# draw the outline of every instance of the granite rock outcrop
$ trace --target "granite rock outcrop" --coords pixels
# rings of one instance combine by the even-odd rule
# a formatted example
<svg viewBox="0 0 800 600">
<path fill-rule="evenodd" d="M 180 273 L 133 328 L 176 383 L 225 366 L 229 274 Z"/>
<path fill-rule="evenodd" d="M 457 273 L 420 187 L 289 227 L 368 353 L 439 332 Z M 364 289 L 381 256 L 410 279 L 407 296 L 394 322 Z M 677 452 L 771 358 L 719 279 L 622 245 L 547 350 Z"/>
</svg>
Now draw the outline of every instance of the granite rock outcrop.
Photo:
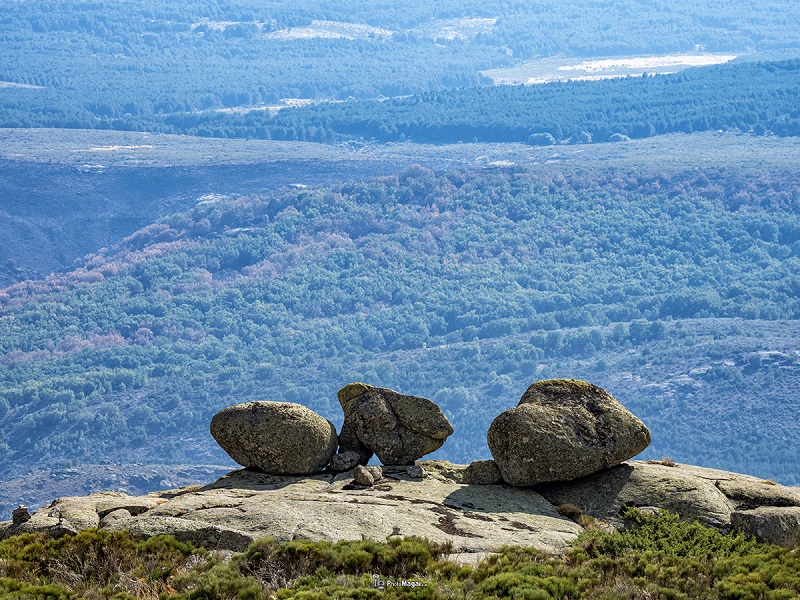
<svg viewBox="0 0 800 600">
<path fill-rule="evenodd" d="M 532 546 L 548 552 L 559 552 L 577 537 L 583 527 L 558 512 L 566 504 L 611 526 L 620 525 L 619 514 L 626 506 L 670 510 L 689 520 L 697 520 L 725 531 L 739 529 L 764 541 L 786 545 L 795 543 L 791 536 L 800 508 L 800 489 L 777 485 L 750 476 L 698 467 L 631 461 L 574 481 L 542 484 L 528 489 L 499 484 L 480 485 L 464 483 L 466 466 L 434 460 L 419 462 L 425 472 L 422 479 L 413 478 L 405 467 L 386 468 L 374 486 L 355 485 L 352 472 L 278 476 L 246 469 L 236 470 L 210 484 L 157 492 L 138 497 L 106 492 L 82 497 L 62 498 L 32 513 L 30 521 L 0 523 L 0 538 L 17 533 L 42 531 L 56 537 L 90 527 L 130 531 L 145 536 L 167 533 L 205 547 L 242 551 L 256 538 L 271 536 L 280 541 L 302 538 L 315 540 L 370 539 L 380 541 L 394 535 L 415 535 L 453 544 L 456 559 L 470 563 L 505 544 Z M 782 503 L 777 507 L 765 504 L 752 508 L 758 502 Z"/>
<path fill-rule="evenodd" d="M 638 454 L 650 444 L 650 433 L 646 426 L 604 389 L 586 382 L 568 379 L 553 379 L 534 383 L 526 390 L 517 406 L 502 413 L 491 424 L 487 436 L 488 445 L 505 482 L 517 486 L 527 486 L 550 481 L 567 481 L 606 469 Z"/>
<path fill-rule="evenodd" d="M 404 394 L 385 388 L 379 388 L 363 383 L 350 383 L 338 391 L 338 398 L 344 412 L 344 420 L 339 437 L 339 453 L 356 452 L 360 455 L 359 463 L 365 464 L 374 453 L 384 465 L 412 465 L 414 461 L 440 448 L 454 430 L 438 405 L 428 399 Z"/>
<path fill-rule="evenodd" d="M 213 437 L 232 459 L 244 467 L 258 469 L 267 473 L 282 475 L 314 474 L 320 471 L 327 465 L 337 446 L 337 435 L 333 424 L 307 407 L 298 404 L 283 402 L 249 402 L 226 408 L 216 414 L 211 421 L 210 429 Z"/>
</svg>

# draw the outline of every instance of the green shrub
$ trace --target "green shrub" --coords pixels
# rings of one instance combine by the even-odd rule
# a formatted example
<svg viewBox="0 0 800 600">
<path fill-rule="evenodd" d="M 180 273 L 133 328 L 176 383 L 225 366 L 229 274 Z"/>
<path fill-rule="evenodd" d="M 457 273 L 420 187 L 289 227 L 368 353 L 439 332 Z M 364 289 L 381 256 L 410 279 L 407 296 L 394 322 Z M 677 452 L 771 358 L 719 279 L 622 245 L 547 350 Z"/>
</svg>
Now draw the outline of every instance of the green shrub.
<svg viewBox="0 0 800 600">
<path fill-rule="evenodd" d="M 615 532 L 599 531 L 583 537 L 583 547 L 592 558 L 603 555 L 615 558 L 621 557 L 632 552 L 655 551 L 670 555 L 687 557 L 712 555 L 719 558 L 756 552 L 764 547 L 740 534 L 723 535 L 718 530 L 706 527 L 696 522 L 681 521 L 679 515 L 665 511 L 652 515 L 635 508 L 627 508 L 622 517 L 634 525 L 629 530 Z"/>
<path fill-rule="evenodd" d="M 107 589 L 106 596 L 130 592 L 135 596 L 147 589 L 155 593 L 166 589 L 166 583 L 194 552 L 201 555 L 206 552 L 194 550 L 191 545 L 179 542 L 170 536 L 157 536 L 141 541 L 126 533 L 91 529 L 82 531 L 76 535 L 53 539 L 43 534 L 26 534 L 12 537 L 0 542 L 0 575 L 32 585 L 55 584 L 78 592 Z"/>
<path fill-rule="evenodd" d="M 316 542 L 301 540 L 279 543 L 270 538 L 256 541 L 247 550 L 224 561 L 220 555 L 193 548 L 166 535 L 139 541 L 128 534 L 91 530 L 55 541 L 41 534 L 16 536 L 0 542 L 0 600 L 72 600 L 80 598 L 127 600 L 158 597 L 164 600 L 259 600 L 263 598 L 310 600 L 333 598 L 368 600 L 402 598 L 419 600 L 505 598 L 543 600 L 639 600 L 643 599 L 782 600 L 800 597 L 800 551 L 760 544 L 737 535 L 725 535 L 696 523 L 688 523 L 665 511 L 653 514 L 630 508 L 622 515 L 632 525 L 622 532 L 587 531 L 560 557 L 532 548 L 506 547 L 471 568 L 444 560 L 451 547 L 416 538 L 391 538 L 385 542 L 364 541 Z M 386 580 L 420 582 L 419 587 L 375 587 L 373 573 Z M 563 512 L 575 512 L 572 507 L 562 507 Z"/>
<path fill-rule="evenodd" d="M 78 597 L 75 594 L 57 585 L 31 585 L 8 578 L 0 578 L 0 600 L 72 600 Z"/>
<path fill-rule="evenodd" d="M 334 543 L 323 541 L 295 540 L 278 545 L 271 537 L 253 543 L 244 554 L 235 556 L 232 563 L 243 573 L 254 578 L 267 588 L 275 589 L 289 585 L 305 574 L 314 573 L 322 568 L 333 574 L 360 575 L 366 573 L 379 573 L 384 576 L 394 578 L 407 578 L 415 574 L 424 572 L 436 561 L 450 553 L 450 545 L 438 544 L 420 538 L 390 538 L 387 542 L 361 541 L 342 541 Z"/>
<path fill-rule="evenodd" d="M 201 572 L 191 572 L 174 578 L 173 584 L 176 589 L 186 593 L 181 593 L 170 596 L 176 600 L 192 600 L 196 599 L 209 600 L 259 600 L 265 597 L 262 587 L 254 578 L 243 576 L 241 572 L 229 565 L 217 563 L 209 569 Z"/>
</svg>

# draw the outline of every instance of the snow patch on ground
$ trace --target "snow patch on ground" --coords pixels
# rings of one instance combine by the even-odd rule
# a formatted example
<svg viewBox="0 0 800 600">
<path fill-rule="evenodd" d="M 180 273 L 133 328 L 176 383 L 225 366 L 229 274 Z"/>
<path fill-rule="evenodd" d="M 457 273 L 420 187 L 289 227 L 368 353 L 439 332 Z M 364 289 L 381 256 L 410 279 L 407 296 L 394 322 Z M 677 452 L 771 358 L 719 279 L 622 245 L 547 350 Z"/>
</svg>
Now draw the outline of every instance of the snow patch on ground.
<svg viewBox="0 0 800 600">
<path fill-rule="evenodd" d="M 110 146 L 92 147 L 87 150 L 92 152 L 99 151 L 108 151 L 110 152 L 122 150 L 139 149 L 145 148 L 150 150 L 156 146 L 150 145 L 108 145 Z"/>
<path fill-rule="evenodd" d="M 725 54 L 673 54 L 668 55 L 641 57 L 617 58 L 585 61 L 574 65 L 559 66 L 558 71 L 585 71 L 591 73 L 601 73 L 623 69 L 639 69 L 684 68 L 698 66 L 706 66 L 724 63 L 734 59 L 737 55 Z"/>
<path fill-rule="evenodd" d="M 515 66 L 482 71 L 482 74 L 492 79 L 495 84 L 539 84 L 553 81 L 580 80 L 596 80 L 650 74 L 666 74 L 678 72 L 686 68 L 722 64 L 737 58 L 736 54 L 695 53 L 601 58 L 576 62 L 575 58 L 561 57 L 538 58 L 522 62 Z"/>
</svg>

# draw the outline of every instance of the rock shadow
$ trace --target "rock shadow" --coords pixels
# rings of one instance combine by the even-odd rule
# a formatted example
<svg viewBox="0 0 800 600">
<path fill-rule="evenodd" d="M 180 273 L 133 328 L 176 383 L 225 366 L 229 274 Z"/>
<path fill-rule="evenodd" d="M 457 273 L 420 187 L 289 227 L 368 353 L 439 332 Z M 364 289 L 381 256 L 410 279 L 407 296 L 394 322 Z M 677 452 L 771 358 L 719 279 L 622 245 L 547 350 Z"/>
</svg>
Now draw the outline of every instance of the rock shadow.
<svg viewBox="0 0 800 600">
<path fill-rule="evenodd" d="M 469 517 L 480 518 L 481 514 L 521 513 L 558 518 L 563 518 L 556 511 L 553 505 L 540 494 L 531 488 L 518 488 L 504 484 L 487 485 L 469 484 L 455 490 L 445 497 L 442 504 L 448 507 L 463 511 Z"/>
<path fill-rule="evenodd" d="M 576 506 L 583 512 L 597 518 L 602 518 L 617 514 L 623 507 L 620 497 L 624 489 L 628 484 L 635 469 L 631 464 L 620 464 L 587 476 L 564 482 L 552 482 L 538 484 L 530 488 L 542 496 L 553 506 L 568 504 Z"/>
<path fill-rule="evenodd" d="M 305 481 L 314 480 L 329 484 L 337 473 L 320 472 L 312 475 L 274 475 L 253 469 L 243 468 L 232 471 L 215 481 L 200 488 L 196 491 L 205 491 L 219 489 L 232 489 L 258 491 L 276 490 Z"/>
</svg>

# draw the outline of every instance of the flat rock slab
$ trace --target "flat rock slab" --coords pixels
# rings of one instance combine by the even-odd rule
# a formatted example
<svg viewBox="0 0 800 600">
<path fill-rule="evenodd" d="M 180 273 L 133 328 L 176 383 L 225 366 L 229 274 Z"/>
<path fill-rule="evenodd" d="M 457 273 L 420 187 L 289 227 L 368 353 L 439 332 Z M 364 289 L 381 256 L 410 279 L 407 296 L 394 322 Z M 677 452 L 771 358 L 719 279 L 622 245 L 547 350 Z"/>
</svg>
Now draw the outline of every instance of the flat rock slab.
<svg viewBox="0 0 800 600">
<path fill-rule="evenodd" d="M 552 505 L 533 490 L 501 486 L 467 485 L 456 481 L 464 467 L 432 461 L 421 463 L 427 475 L 420 480 L 401 473 L 386 473 L 379 483 L 368 488 L 354 484 L 351 473 L 304 476 L 277 476 L 244 469 L 232 472 L 212 484 L 177 494 L 149 495 L 143 498 L 153 507 L 143 513 L 113 520 L 107 524 L 107 529 L 133 531 L 149 536 L 165 532 L 200 545 L 242 551 L 254 539 L 271 536 L 280 541 L 302 538 L 331 541 L 368 539 L 382 541 L 391 536 L 421 536 L 437 542 L 451 542 L 455 553 L 466 554 L 492 552 L 504 545 L 533 546 L 549 552 L 559 552 L 582 531 L 580 526 L 558 514 Z M 106 495 L 59 499 L 62 514 L 74 514 L 80 506 L 81 524 L 97 527 L 101 510 L 138 506 L 128 498 L 110 498 Z M 34 513 L 32 522 L 38 519 L 43 529 L 56 524 L 46 508 Z"/>
<path fill-rule="evenodd" d="M 560 551 L 581 532 L 580 526 L 558 514 L 553 506 L 532 490 L 522 490 L 501 486 L 472 486 L 454 482 L 438 474 L 419 480 L 386 474 L 380 483 L 368 488 L 356 485 L 348 475 L 323 475 L 307 477 L 278 477 L 246 470 L 233 472 L 214 483 L 190 494 L 185 494 L 163 503 L 144 515 L 114 522 L 112 528 L 134 530 L 149 535 L 162 531 L 188 540 L 201 535 L 195 527 L 218 527 L 217 544 L 239 551 L 251 540 L 270 535 L 279 541 L 305 538 L 330 541 L 370 539 L 381 541 L 391 536 L 421 536 L 437 542 L 452 542 L 455 553 L 491 552 L 506 544 L 532 546 L 551 552 Z"/>
<path fill-rule="evenodd" d="M 724 528 L 730 525 L 730 516 L 735 508 L 734 503 L 719 490 L 715 484 L 716 480 L 698 476 L 696 472 L 688 472 L 679 466 L 669 466 L 636 461 L 630 461 L 600 472 L 568 482 L 541 484 L 534 488 L 554 505 L 569 504 L 575 505 L 587 514 L 603 520 L 613 520 L 625 506 L 644 506 L 657 507 L 677 513 L 687 520 L 697 520 L 708 525 Z"/>
<path fill-rule="evenodd" d="M 755 508 L 761 506 L 788 507 L 800 507 L 800 488 L 785 487 L 763 480 L 753 481 L 737 479 L 731 480 L 719 480 L 716 486 L 736 504 L 737 509 L 744 510 Z"/>
<path fill-rule="evenodd" d="M 614 525 L 619 511 L 628 505 L 666 509 L 724 530 L 733 527 L 774 543 L 789 544 L 800 518 L 800 507 L 775 505 L 795 500 L 800 489 L 772 484 L 756 477 L 698 467 L 631 461 L 577 480 L 520 488 L 504 485 L 465 485 L 466 466 L 433 460 L 419 462 L 425 475 L 421 480 L 410 476 L 406 467 L 384 467 L 383 477 L 371 487 L 355 484 L 352 471 L 322 473 L 310 476 L 279 476 L 243 469 L 232 472 L 210 484 L 152 493 L 137 497 L 111 492 L 59 499 L 32 514 L 30 520 L 21 524 L 0 523 L 0 539 L 18 533 L 44 531 L 55 537 L 90 527 L 131 531 L 146 536 L 166 534 L 207 547 L 242 551 L 255 539 L 271 536 L 280 541 L 302 538 L 331 541 L 368 539 L 382 541 L 391 536 L 422 536 L 437 542 L 451 542 L 456 559 L 464 563 L 508 545 L 532 546 L 551 553 L 559 552 L 583 530 L 574 522 L 557 513 L 558 504 L 574 504 L 586 513 Z M 755 501 L 763 502 L 756 510 L 748 508 Z"/>
</svg>

